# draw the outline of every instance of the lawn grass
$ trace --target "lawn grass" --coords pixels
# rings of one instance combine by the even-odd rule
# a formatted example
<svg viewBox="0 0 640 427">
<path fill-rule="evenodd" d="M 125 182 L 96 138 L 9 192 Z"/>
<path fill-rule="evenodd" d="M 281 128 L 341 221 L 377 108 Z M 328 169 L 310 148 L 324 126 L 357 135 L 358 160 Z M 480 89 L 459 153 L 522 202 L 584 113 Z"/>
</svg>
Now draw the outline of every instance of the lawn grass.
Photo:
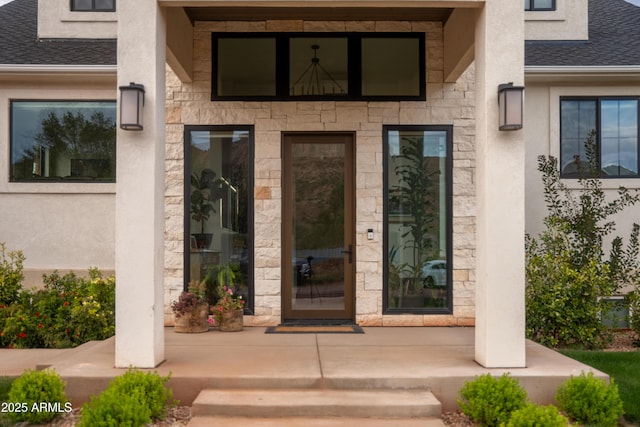
<svg viewBox="0 0 640 427">
<path fill-rule="evenodd" d="M 0 402 L 6 402 L 7 400 L 9 390 L 13 381 L 13 378 L 5 377 L 0 377 Z"/>
<path fill-rule="evenodd" d="M 0 402 L 8 402 L 8 395 L 11 385 L 13 378 L 5 377 L 0 377 Z M 14 424 L 10 419 L 9 421 L 8 415 L 4 413 L 0 413 L 0 427 L 10 426 Z"/>
<path fill-rule="evenodd" d="M 611 376 L 615 381 L 618 386 L 620 395 L 624 403 L 625 418 L 629 421 L 638 424 L 640 423 L 640 352 L 613 352 L 591 351 L 564 350 L 560 352 L 567 356 L 597 369 Z"/>
</svg>

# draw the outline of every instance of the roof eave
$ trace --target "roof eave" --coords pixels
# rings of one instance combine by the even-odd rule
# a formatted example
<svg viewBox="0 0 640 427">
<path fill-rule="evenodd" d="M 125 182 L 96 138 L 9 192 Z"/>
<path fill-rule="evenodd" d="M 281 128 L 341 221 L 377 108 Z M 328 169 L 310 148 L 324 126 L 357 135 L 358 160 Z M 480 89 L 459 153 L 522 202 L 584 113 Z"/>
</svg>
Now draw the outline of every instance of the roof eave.
<svg viewBox="0 0 640 427">
<path fill-rule="evenodd" d="M 64 64 L 60 65 L 56 64 L 0 64 L 0 73 L 5 74 L 33 74 L 37 75 L 50 74 L 56 74 L 73 75 L 77 74 L 88 75 L 104 74 L 111 75 L 111 74 L 115 75 L 117 71 L 117 65 L 79 65 L 75 64 L 71 65 Z"/>
<path fill-rule="evenodd" d="M 525 78 L 529 81 L 548 81 L 552 80 L 561 81 L 567 80 L 574 81 L 586 80 L 593 81 L 627 81 L 632 80 L 636 81 L 640 80 L 640 65 L 619 65 L 597 66 L 534 66 L 530 65 L 525 67 Z"/>
</svg>

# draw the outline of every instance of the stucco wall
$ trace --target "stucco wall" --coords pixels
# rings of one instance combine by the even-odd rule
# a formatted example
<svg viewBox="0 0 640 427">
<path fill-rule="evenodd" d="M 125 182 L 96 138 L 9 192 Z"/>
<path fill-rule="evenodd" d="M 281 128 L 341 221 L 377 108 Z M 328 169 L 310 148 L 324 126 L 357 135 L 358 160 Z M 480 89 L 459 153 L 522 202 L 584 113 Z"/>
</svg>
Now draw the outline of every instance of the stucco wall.
<svg viewBox="0 0 640 427">
<path fill-rule="evenodd" d="M 38 38 L 80 38 L 103 39 L 115 39 L 117 36 L 117 12 L 72 12 L 70 9 L 71 0 L 38 0 Z"/>
<path fill-rule="evenodd" d="M 169 303 L 176 299 L 183 286 L 183 226 L 184 125 L 212 125 L 249 124 L 255 126 L 255 254 L 255 315 L 244 318 L 249 325 L 273 325 L 281 322 L 281 131 L 356 131 L 356 321 L 362 325 L 473 325 L 475 313 L 474 251 L 475 247 L 474 116 L 473 66 L 455 83 L 443 83 L 443 39 L 441 22 L 309 22 L 295 21 L 242 22 L 196 22 L 194 30 L 194 82 L 182 83 L 171 70 L 167 71 L 166 219 L 165 262 L 165 319 L 169 324 L 172 320 Z M 211 102 L 211 34 L 216 32 L 306 31 L 310 32 L 389 31 L 425 32 L 427 56 L 427 102 Z M 394 124 L 453 124 L 453 195 L 453 315 L 382 315 L 383 265 L 383 179 L 382 126 Z M 366 233 L 369 228 L 374 228 L 374 241 L 367 240 Z"/>
<path fill-rule="evenodd" d="M 588 40 L 588 1 L 584 0 L 556 0 L 556 11 L 529 11 L 525 12 L 525 40 Z"/>
<path fill-rule="evenodd" d="M 640 89 L 637 85 L 615 84 L 597 82 L 572 84 L 567 82 L 563 83 L 527 82 L 525 109 L 527 113 L 525 127 L 526 163 L 526 217 L 526 232 L 534 236 L 543 230 L 543 219 L 547 215 L 540 172 L 537 169 L 537 156 L 542 155 L 551 155 L 558 158 L 560 150 L 559 142 L 560 134 L 560 96 L 640 96 Z M 634 222 L 639 222 L 640 214 L 640 205 L 629 208 L 612 218 L 616 224 L 616 231 L 613 236 L 618 235 L 624 238 L 628 237 Z M 628 178 L 626 179 L 603 179 L 602 184 L 608 196 L 613 197 L 617 194 L 617 189 L 621 186 L 631 189 L 640 189 L 640 178 Z M 571 188 L 578 188 L 575 180 L 562 180 Z"/>
<path fill-rule="evenodd" d="M 26 275 L 24 283 L 26 287 L 42 284 L 41 275 L 55 270 L 85 272 L 91 267 L 97 267 L 109 273 L 114 270 L 115 218 L 115 183 L 9 183 L 10 151 L 10 99 L 32 100 L 95 100 L 116 99 L 115 78 L 101 78 L 99 82 L 88 82 L 83 86 L 72 83 L 74 77 L 67 77 L 64 81 L 57 78 L 26 81 L 6 81 L 1 83 L 0 98 L 0 184 L 0 242 L 5 242 L 8 250 L 22 250 L 26 258 L 24 266 Z"/>
</svg>

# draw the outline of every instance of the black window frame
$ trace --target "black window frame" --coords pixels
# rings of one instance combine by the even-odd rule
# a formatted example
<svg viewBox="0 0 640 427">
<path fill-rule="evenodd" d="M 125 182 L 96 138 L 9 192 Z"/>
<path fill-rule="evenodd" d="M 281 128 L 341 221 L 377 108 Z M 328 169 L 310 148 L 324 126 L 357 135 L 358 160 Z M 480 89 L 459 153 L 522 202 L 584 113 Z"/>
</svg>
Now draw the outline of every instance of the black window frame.
<svg viewBox="0 0 640 427">
<path fill-rule="evenodd" d="M 96 8 L 95 4 L 95 0 L 91 0 L 92 2 L 92 8 L 90 9 L 79 9 L 75 8 L 75 0 L 70 0 L 70 10 L 73 12 L 115 12 L 116 10 L 116 0 L 113 0 L 113 8 L 107 9 Z"/>
<path fill-rule="evenodd" d="M 34 179 L 23 179 L 15 177 L 13 161 L 13 150 L 14 146 L 13 133 L 13 124 L 14 114 L 13 107 L 14 103 L 45 102 L 76 103 L 108 102 L 113 104 L 117 110 L 117 101 L 113 99 L 27 99 L 18 98 L 9 100 L 9 124 L 8 128 L 9 132 L 9 183 L 48 183 L 52 184 L 67 183 L 92 184 L 112 184 L 116 183 L 117 175 L 117 136 L 114 135 L 114 154 L 113 158 L 114 166 L 114 172 L 113 179 L 81 179 L 70 177 L 58 178 L 46 177 Z M 115 131 L 117 134 L 117 125 Z"/>
<path fill-rule="evenodd" d="M 248 279 L 247 289 L 249 294 L 244 307 L 244 314 L 253 315 L 255 311 L 255 269 L 254 250 L 255 246 L 254 209 L 255 170 L 254 166 L 255 152 L 255 126 L 251 125 L 185 125 L 183 133 L 184 161 L 184 200 L 183 204 L 184 210 L 184 229 L 183 262 L 184 266 L 183 277 L 183 290 L 187 292 L 191 273 L 190 268 L 191 240 L 191 215 L 190 208 L 191 192 L 189 183 L 191 179 L 190 175 L 192 168 L 190 152 L 191 141 L 190 136 L 191 131 L 231 131 L 238 130 L 247 131 L 249 135 L 248 161 L 248 183 L 250 187 L 247 192 L 248 198 L 247 202 L 248 206 L 247 219 L 248 226 L 247 231 L 247 257 Z"/>
<path fill-rule="evenodd" d="M 420 32 L 380 32 L 376 33 L 358 32 L 333 32 L 329 33 L 303 32 L 279 33 L 268 32 L 260 33 L 212 32 L 212 54 L 211 101 L 218 101 L 422 101 L 426 100 L 426 65 L 425 34 Z M 347 38 L 348 52 L 348 92 L 347 96 L 319 95 L 289 95 L 289 40 L 293 38 L 343 38 Z M 217 40 L 225 38 L 274 38 L 276 42 L 276 94 L 272 96 L 246 96 L 230 95 L 222 96 L 218 95 L 218 57 Z M 416 38 L 419 43 L 419 95 L 362 96 L 361 91 L 361 57 L 362 53 L 361 42 L 365 38 Z"/>
<path fill-rule="evenodd" d="M 383 208 L 383 315 L 416 314 L 453 314 L 453 308 L 453 176 L 453 125 L 383 125 Z M 447 133 L 447 153 L 445 169 L 447 174 L 445 182 L 445 207 L 447 211 L 445 228 L 446 238 L 446 262 L 447 270 L 446 274 L 447 286 L 447 307 L 440 308 L 436 307 L 432 308 L 390 308 L 388 291 L 389 275 L 389 241 L 388 237 L 389 223 L 389 161 L 389 143 L 388 136 L 390 131 L 443 131 Z"/>
<path fill-rule="evenodd" d="M 562 116 L 562 101 L 593 101 L 596 107 L 595 118 L 595 140 L 599 173 L 598 177 L 602 179 L 635 179 L 640 178 L 640 96 L 561 96 L 559 108 L 559 156 L 558 166 L 560 169 L 560 178 L 565 179 L 578 179 L 579 177 L 574 174 L 568 174 L 563 172 L 562 144 L 563 127 Z M 627 100 L 634 100 L 638 103 L 636 123 L 638 135 L 637 150 L 636 158 L 637 162 L 636 168 L 638 172 L 636 174 L 622 175 L 610 175 L 603 173 L 601 166 L 602 149 L 601 140 L 601 101 L 614 100 L 614 101 Z"/>
<path fill-rule="evenodd" d="M 528 8 L 527 9 L 525 5 L 525 11 L 537 12 L 540 11 L 555 11 L 556 9 L 556 0 L 552 0 L 552 4 L 551 7 L 537 7 L 535 6 L 536 0 L 530 0 L 530 7 Z"/>
</svg>

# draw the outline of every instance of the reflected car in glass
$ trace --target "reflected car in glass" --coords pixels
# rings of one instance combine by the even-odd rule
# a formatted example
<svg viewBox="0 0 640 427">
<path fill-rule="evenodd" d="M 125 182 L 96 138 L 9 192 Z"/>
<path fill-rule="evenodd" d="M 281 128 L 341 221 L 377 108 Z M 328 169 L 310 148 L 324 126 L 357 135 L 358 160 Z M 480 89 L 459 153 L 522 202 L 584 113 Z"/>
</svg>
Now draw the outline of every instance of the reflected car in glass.
<svg viewBox="0 0 640 427">
<path fill-rule="evenodd" d="M 423 287 L 442 287 L 446 286 L 447 277 L 446 272 L 447 272 L 446 261 L 444 260 L 432 260 L 426 262 L 423 267 L 422 272 Z"/>
</svg>

